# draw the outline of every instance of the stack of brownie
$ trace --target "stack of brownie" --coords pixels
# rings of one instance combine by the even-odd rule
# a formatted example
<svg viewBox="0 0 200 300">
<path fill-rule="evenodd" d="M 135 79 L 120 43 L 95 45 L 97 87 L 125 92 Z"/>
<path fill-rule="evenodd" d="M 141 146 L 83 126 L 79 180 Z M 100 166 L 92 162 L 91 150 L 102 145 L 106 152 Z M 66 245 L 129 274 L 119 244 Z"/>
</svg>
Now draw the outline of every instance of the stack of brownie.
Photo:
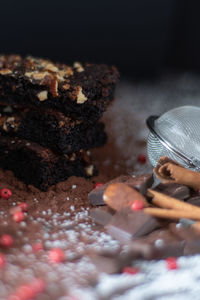
<svg viewBox="0 0 200 300">
<path fill-rule="evenodd" d="M 64 180 L 73 175 L 86 177 L 94 175 L 95 169 L 91 162 L 88 149 L 101 146 L 107 141 L 103 123 L 97 122 L 113 99 L 114 89 L 119 76 L 116 68 L 103 65 L 99 65 L 74 63 L 73 67 L 58 63 L 54 64 L 48 60 L 29 57 L 23 58 L 17 55 L 1 55 L 0 60 L 0 168 L 12 170 L 17 177 L 27 184 L 31 184 L 44 191 L 51 185 Z"/>
</svg>

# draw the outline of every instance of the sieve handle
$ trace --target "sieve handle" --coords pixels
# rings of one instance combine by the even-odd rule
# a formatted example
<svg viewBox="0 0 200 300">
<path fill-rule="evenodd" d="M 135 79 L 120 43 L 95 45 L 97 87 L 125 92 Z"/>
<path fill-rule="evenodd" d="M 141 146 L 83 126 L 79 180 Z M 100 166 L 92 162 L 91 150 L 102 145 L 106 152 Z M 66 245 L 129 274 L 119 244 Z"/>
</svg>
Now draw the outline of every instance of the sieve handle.
<svg viewBox="0 0 200 300">
<path fill-rule="evenodd" d="M 159 134 L 158 133 L 155 128 L 155 122 L 158 117 L 159 116 L 151 116 L 147 118 L 146 122 L 147 126 L 149 129 L 159 140 L 165 147 L 176 155 L 180 158 L 188 165 L 192 168 L 196 168 L 196 169 L 200 170 L 200 161 L 192 157 L 189 159 L 183 154 L 181 153 L 170 144 Z"/>
</svg>

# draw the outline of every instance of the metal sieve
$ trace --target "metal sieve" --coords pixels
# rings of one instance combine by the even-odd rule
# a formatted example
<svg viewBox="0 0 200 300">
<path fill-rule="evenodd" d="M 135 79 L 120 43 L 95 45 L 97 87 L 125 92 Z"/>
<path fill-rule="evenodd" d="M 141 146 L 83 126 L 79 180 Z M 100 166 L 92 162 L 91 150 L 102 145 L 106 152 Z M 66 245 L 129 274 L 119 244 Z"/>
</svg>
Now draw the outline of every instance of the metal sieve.
<svg viewBox="0 0 200 300">
<path fill-rule="evenodd" d="M 192 106 L 181 106 L 168 111 L 159 117 L 155 116 L 150 116 L 147 120 L 147 125 L 150 130 L 148 137 L 147 144 L 147 149 L 148 157 L 152 165 L 155 167 L 158 161 L 161 156 L 166 156 L 176 161 L 185 167 L 195 170 L 200 170 L 200 107 Z"/>
</svg>

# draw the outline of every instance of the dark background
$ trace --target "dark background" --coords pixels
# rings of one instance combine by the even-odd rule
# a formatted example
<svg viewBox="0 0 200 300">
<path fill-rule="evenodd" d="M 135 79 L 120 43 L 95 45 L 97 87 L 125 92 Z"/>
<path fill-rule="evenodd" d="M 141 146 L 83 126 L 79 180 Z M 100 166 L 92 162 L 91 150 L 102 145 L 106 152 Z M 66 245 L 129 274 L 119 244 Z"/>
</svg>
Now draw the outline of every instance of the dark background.
<svg viewBox="0 0 200 300">
<path fill-rule="evenodd" d="M 46 57 L 62 62 L 71 63 L 75 60 L 93 62 L 103 62 L 117 65 L 122 75 L 136 78 L 151 77 L 165 70 L 187 70 L 200 71 L 200 6 L 198 1 L 174 0 L 92 0 L 57 0 L 53 1 L 39 0 L 18 0 L 6 0 L 1 2 L 0 11 L 0 53 L 10 53 L 31 54 L 35 56 Z"/>
</svg>

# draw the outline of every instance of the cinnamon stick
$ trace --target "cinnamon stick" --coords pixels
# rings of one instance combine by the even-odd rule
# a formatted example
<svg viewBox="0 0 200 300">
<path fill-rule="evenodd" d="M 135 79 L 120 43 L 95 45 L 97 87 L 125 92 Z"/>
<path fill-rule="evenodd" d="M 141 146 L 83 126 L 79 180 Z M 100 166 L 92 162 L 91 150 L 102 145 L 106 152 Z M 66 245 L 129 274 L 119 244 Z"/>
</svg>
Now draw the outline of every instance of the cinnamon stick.
<svg viewBox="0 0 200 300">
<path fill-rule="evenodd" d="M 149 189 L 148 190 L 148 194 L 149 196 L 153 196 L 152 201 L 153 204 L 162 208 L 169 209 L 179 210 L 184 211 L 194 211 L 200 215 L 200 207 L 181 201 L 169 196 L 153 190 Z"/>
<path fill-rule="evenodd" d="M 155 208 L 150 208 L 150 207 L 144 209 L 144 212 L 158 218 L 171 219 L 176 219 L 187 218 L 200 221 L 200 213 L 196 211 L 188 211 L 171 209 Z"/>
<path fill-rule="evenodd" d="M 180 184 L 186 185 L 194 189 L 195 190 L 199 190 L 200 188 L 200 173 L 187 169 L 180 165 L 176 162 L 164 156 L 160 158 L 156 167 L 154 170 L 155 175 L 160 179 L 165 182 L 174 182 Z"/>
</svg>

